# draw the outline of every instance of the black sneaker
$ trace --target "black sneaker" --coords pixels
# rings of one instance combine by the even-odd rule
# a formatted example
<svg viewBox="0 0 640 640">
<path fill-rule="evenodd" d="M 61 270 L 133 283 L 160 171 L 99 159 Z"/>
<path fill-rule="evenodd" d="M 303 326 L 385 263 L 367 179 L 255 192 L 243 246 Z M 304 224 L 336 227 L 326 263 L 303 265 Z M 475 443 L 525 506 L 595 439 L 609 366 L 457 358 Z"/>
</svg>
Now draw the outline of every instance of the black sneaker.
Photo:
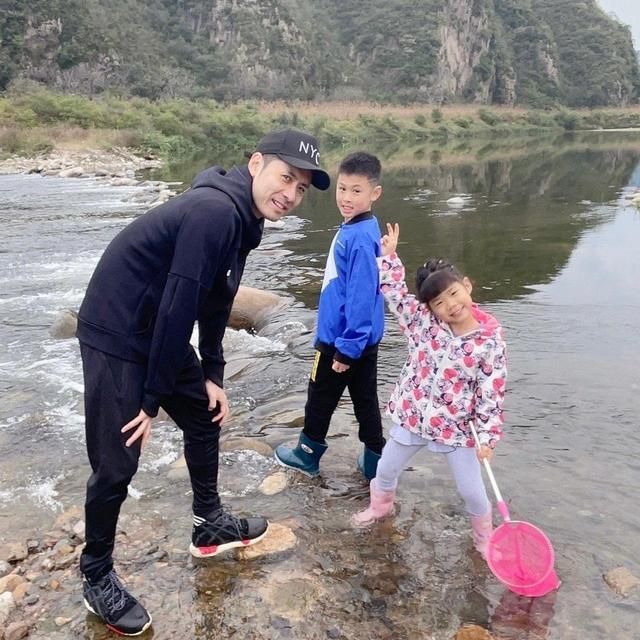
<svg viewBox="0 0 640 640">
<path fill-rule="evenodd" d="M 89 611 L 103 620 L 108 628 L 117 633 L 126 636 L 136 636 L 141 634 L 150 626 L 152 621 L 151 617 L 145 609 L 124 587 L 113 570 L 95 583 L 91 583 L 84 577 L 83 582 L 83 590 L 84 604 Z"/>
<path fill-rule="evenodd" d="M 239 518 L 221 509 L 207 519 L 194 515 L 193 520 L 192 541 L 189 550 L 192 555 L 199 558 L 211 557 L 230 549 L 237 547 L 249 546 L 258 542 L 265 536 L 268 529 L 268 521 L 263 517 Z"/>
</svg>

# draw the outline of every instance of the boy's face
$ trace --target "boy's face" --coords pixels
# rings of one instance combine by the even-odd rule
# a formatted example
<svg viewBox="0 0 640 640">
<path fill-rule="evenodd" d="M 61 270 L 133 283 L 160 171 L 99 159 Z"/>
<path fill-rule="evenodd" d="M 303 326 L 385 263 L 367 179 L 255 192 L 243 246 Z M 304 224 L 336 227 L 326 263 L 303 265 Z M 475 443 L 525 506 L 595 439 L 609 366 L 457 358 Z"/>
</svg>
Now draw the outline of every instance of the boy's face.
<svg viewBox="0 0 640 640">
<path fill-rule="evenodd" d="M 380 196 L 382 192 L 382 187 L 378 184 L 373 184 L 366 176 L 357 174 L 342 174 L 338 174 L 336 190 L 336 199 L 337 205 L 343 218 L 347 222 L 356 216 L 371 210 L 373 204 Z"/>
</svg>

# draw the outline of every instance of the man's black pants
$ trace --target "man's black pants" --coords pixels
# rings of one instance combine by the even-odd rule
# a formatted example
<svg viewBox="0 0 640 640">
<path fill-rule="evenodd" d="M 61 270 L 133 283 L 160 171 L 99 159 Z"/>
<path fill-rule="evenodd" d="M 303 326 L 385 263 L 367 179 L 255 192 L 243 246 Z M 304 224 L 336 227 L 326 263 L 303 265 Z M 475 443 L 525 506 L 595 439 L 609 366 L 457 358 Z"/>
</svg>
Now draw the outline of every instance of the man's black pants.
<svg viewBox="0 0 640 640">
<path fill-rule="evenodd" d="M 382 424 L 377 392 L 377 347 L 353 363 L 346 372 L 338 373 L 332 370 L 334 356 L 320 351 L 316 351 L 308 387 L 308 396 L 306 406 L 303 432 L 309 439 L 323 443 L 329 428 L 331 418 L 345 389 L 348 388 L 353 403 L 355 415 L 359 425 L 358 435 L 361 442 L 375 453 L 381 453 L 385 441 L 383 435 Z"/>
<path fill-rule="evenodd" d="M 138 467 L 141 443 L 140 438 L 128 448 L 124 444 L 133 432 L 121 433 L 121 428 L 140 413 L 147 368 L 143 365 L 119 359 L 81 343 L 85 390 L 86 442 L 92 473 L 88 481 L 85 508 L 86 532 L 86 545 L 81 556 L 80 567 L 89 580 L 96 580 L 112 569 L 116 526 L 121 506 L 127 495 L 127 488 Z M 193 512 L 204 518 L 221 506 L 217 490 L 219 425 L 211 421 L 217 411 L 209 412 L 202 368 L 194 350 L 190 347 L 184 365 L 178 374 L 173 394 L 161 397 L 161 405 L 183 432 L 185 457 L 190 475 L 193 492 Z"/>
</svg>

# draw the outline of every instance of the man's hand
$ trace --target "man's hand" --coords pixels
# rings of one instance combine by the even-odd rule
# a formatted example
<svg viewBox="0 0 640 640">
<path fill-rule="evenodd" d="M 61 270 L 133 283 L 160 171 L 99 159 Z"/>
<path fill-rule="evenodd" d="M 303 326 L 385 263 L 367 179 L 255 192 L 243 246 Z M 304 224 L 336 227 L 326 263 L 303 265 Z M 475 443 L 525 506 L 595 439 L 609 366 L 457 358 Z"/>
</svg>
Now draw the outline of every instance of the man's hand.
<svg viewBox="0 0 640 640">
<path fill-rule="evenodd" d="M 334 360 L 332 365 L 332 369 L 334 372 L 341 373 L 346 372 L 350 367 L 350 365 L 345 363 L 340 362 L 336 360 Z"/>
<path fill-rule="evenodd" d="M 143 451 L 151 435 L 152 418 L 145 413 L 144 410 L 140 410 L 139 414 L 132 420 L 122 427 L 121 432 L 124 433 L 135 429 L 134 433 L 129 437 L 124 446 L 130 447 L 137 439 L 141 438 L 141 451 Z"/>
<path fill-rule="evenodd" d="M 481 445 L 480 449 L 477 452 L 477 459 L 481 462 L 485 459 L 490 462 L 493 457 L 493 449 L 486 445 Z"/>
<path fill-rule="evenodd" d="M 218 386 L 210 380 L 205 380 L 205 386 L 209 401 L 208 409 L 213 412 L 217 406 L 219 408 L 219 412 L 212 418 L 212 422 L 219 422 L 220 425 L 223 425 L 230 412 L 226 395 L 223 389 Z"/>
<path fill-rule="evenodd" d="M 395 223 L 392 225 L 386 222 L 387 232 L 381 239 L 381 247 L 382 255 L 386 256 L 396 252 L 399 236 L 399 224 Z"/>
</svg>

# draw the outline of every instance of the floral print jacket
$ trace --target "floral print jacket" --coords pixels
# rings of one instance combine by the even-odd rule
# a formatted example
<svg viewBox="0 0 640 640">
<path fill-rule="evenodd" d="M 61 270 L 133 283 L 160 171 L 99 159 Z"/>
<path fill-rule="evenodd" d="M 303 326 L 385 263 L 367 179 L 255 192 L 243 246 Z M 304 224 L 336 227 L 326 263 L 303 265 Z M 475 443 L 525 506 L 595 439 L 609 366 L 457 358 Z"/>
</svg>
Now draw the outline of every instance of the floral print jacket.
<svg viewBox="0 0 640 640">
<path fill-rule="evenodd" d="M 494 317 L 473 305 L 472 313 L 480 325 L 476 330 L 456 337 L 446 323 L 440 322 L 430 310 L 408 291 L 405 281 L 405 268 L 396 253 L 379 258 L 381 290 L 391 311 L 395 315 L 408 342 L 409 354 L 387 406 L 387 412 L 396 423 L 422 437 L 445 445 L 475 447 L 468 422 L 474 420 L 481 444 L 493 447 L 502 436 L 503 404 L 507 374 L 506 350 L 501 327 Z"/>
</svg>

